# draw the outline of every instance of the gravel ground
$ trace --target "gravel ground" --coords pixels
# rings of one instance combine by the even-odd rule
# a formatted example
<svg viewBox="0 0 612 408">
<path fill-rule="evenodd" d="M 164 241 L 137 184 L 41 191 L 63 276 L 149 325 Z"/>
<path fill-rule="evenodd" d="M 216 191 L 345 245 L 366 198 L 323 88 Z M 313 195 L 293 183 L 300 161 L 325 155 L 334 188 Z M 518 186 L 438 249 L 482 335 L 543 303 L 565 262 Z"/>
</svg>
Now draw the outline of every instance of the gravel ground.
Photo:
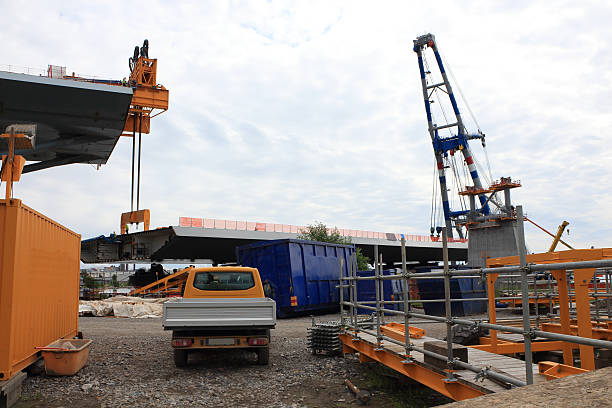
<svg viewBox="0 0 612 408">
<path fill-rule="evenodd" d="M 255 365 L 255 354 L 237 350 L 196 354 L 186 369 L 175 368 L 170 343 L 171 333 L 162 330 L 161 319 L 130 319 L 87 317 L 80 319 L 80 329 L 86 337 L 93 339 L 88 363 L 76 376 L 66 377 L 31 376 L 24 383 L 22 398 L 16 407 L 23 408 L 54 407 L 203 407 L 356 407 L 356 402 L 343 383 L 347 377 L 361 388 L 366 388 L 373 392 L 371 407 L 431 406 L 451 402 L 446 398 L 387 370 L 374 363 L 362 364 L 351 354 L 345 358 L 313 355 L 306 349 L 306 328 L 311 325 L 311 317 L 278 320 L 276 329 L 272 331 L 270 366 Z M 428 331 L 428 335 L 437 336 L 445 331 L 442 324 L 423 325 Z M 339 315 L 327 315 L 316 318 L 323 321 L 337 319 Z"/>
</svg>

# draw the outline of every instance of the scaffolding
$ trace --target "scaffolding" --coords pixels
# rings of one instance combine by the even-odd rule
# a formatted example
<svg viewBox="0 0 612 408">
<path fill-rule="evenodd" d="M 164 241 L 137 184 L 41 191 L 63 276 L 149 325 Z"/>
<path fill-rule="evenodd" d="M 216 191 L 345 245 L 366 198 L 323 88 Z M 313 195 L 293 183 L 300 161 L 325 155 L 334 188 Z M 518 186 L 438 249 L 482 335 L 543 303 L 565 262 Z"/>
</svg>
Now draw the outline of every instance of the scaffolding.
<svg viewBox="0 0 612 408">
<path fill-rule="evenodd" d="M 360 361 L 377 361 L 455 400 L 461 400 L 505 389 L 534 383 L 534 370 L 536 382 L 562 377 L 595 369 L 594 348 L 606 351 L 612 350 L 612 321 L 610 313 L 612 253 L 611 249 L 565 251 L 561 253 L 527 254 L 525 250 L 522 207 L 517 205 L 517 236 L 518 256 L 490 259 L 485 268 L 457 270 L 449 267 L 446 229 L 443 233 L 444 270 L 419 273 L 408 272 L 406 265 L 405 241 L 402 239 L 402 271 L 395 275 L 382 275 L 382 259 L 376 254 L 374 276 L 357 276 L 356 258 L 350 260 L 349 276 L 339 273 L 343 353 L 359 353 Z M 445 303 L 445 317 L 413 312 L 411 305 L 425 300 L 411 299 L 408 288 L 411 280 L 442 278 L 444 282 L 444 299 L 428 301 Z M 458 358 L 452 330 L 454 325 L 467 326 L 476 331 L 482 328 L 490 330 L 490 336 L 480 338 L 480 344 L 469 348 L 470 355 L 480 364 L 471 364 Z M 458 277 L 486 280 L 487 284 L 487 298 L 451 299 L 450 280 Z M 446 323 L 446 337 L 443 352 L 429 350 L 425 342 L 438 339 L 412 335 L 419 329 L 409 325 L 412 320 Z M 471 301 L 486 300 L 488 308 L 488 321 L 453 317 L 451 313 L 451 302 Z M 496 306 L 502 300 L 519 302 L 522 307 L 522 322 L 514 325 L 496 321 Z M 375 280 L 376 301 L 358 301 L 357 283 L 361 280 Z M 563 363 L 541 362 L 537 365 L 533 365 L 533 352 L 554 350 L 563 351 Z M 383 284 L 384 280 L 397 280 L 401 289 L 401 300 L 384 300 Z M 374 329 L 369 330 L 357 325 L 357 309 L 373 311 Z M 509 281 L 510 293 L 496 293 L 495 284 L 496 279 Z M 545 293 L 536 280 L 544 273 L 552 275 L 556 280 L 547 279 Z M 403 316 L 403 324 L 385 322 L 385 315 Z M 575 367 L 573 351 L 577 347 L 580 352 L 580 368 Z M 538 312 L 540 304 L 548 304 L 549 310 L 543 315 Z M 441 369 L 426 362 L 441 361 L 445 368 Z M 524 361 L 506 356 L 524 354 Z M 535 317 L 530 316 L 530 304 L 534 306 Z M 516 336 L 513 340 L 504 339 L 507 334 Z M 588 288 L 592 277 L 594 281 L 593 288 Z"/>
</svg>

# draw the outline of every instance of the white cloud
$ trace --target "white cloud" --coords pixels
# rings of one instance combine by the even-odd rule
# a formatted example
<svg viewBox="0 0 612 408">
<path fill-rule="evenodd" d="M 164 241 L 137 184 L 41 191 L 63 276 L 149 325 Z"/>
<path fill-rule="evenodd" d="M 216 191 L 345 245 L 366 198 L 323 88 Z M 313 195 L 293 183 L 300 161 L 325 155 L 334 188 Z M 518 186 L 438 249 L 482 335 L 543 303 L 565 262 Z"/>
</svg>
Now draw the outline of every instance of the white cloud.
<svg viewBox="0 0 612 408">
<path fill-rule="evenodd" d="M 485 134 L 494 177 L 509 175 L 522 179 L 524 186 L 513 195 L 535 221 L 552 230 L 565 218 L 571 223 L 568 241 L 580 246 L 609 246 L 610 216 L 610 111 L 612 11 L 607 2 L 461 2 L 436 2 L 428 5 L 405 2 L 213 2 L 147 3 L 147 7 L 135 10 L 120 2 L 57 3 L 35 2 L 25 9 L 15 2 L 0 1 L 6 16 L 0 35 L 4 48 L 0 63 L 43 68 L 49 63 L 67 66 L 69 72 L 121 79 L 128 74 L 127 59 L 145 37 L 150 41 L 150 55 L 159 59 L 158 80 L 170 90 L 170 110 L 153 120 L 152 133 L 144 138 L 141 195 L 142 206 L 151 209 L 153 226 L 174 225 L 180 215 L 304 224 L 317 220 L 348 228 L 428 234 L 433 162 L 412 40 L 419 34 L 433 31 Z M 25 175 L 14 192 L 28 204 L 88 237 L 118 230 L 119 213 L 129 210 L 131 145 L 127 139 L 121 140 L 107 165 L 97 172 L 89 166 L 75 165 Z M 527 229 L 530 248 L 544 251 L 550 240 L 538 230 Z"/>
</svg>

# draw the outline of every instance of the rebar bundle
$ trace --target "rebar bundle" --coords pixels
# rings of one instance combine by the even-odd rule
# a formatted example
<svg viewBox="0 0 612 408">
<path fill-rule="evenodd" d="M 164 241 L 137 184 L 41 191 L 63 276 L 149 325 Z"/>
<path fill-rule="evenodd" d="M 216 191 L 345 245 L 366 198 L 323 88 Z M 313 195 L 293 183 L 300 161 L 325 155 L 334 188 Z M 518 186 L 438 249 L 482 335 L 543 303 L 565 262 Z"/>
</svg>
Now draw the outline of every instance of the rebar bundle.
<svg viewBox="0 0 612 408">
<path fill-rule="evenodd" d="M 329 355 L 334 355 L 342 353 L 342 343 L 338 336 L 342 329 L 342 323 L 338 320 L 316 323 L 313 317 L 312 327 L 307 329 L 307 346 L 314 355 L 323 352 Z M 373 317 L 369 315 L 367 316 L 358 316 L 357 327 L 370 328 L 373 326 Z"/>
</svg>

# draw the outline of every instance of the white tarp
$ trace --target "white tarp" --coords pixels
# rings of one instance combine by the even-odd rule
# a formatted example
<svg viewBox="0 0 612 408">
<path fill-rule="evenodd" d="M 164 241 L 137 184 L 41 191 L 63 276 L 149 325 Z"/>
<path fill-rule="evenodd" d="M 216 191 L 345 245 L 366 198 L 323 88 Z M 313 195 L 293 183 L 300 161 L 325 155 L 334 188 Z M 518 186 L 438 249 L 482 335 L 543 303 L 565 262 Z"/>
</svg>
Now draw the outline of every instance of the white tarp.
<svg viewBox="0 0 612 408">
<path fill-rule="evenodd" d="M 80 301 L 79 306 L 79 316 L 109 316 L 133 318 L 158 318 L 162 316 L 163 306 L 162 304 L 172 298 L 143 298 L 124 296 L 116 296 L 105 300 L 95 301 Z"/>
</svg>

